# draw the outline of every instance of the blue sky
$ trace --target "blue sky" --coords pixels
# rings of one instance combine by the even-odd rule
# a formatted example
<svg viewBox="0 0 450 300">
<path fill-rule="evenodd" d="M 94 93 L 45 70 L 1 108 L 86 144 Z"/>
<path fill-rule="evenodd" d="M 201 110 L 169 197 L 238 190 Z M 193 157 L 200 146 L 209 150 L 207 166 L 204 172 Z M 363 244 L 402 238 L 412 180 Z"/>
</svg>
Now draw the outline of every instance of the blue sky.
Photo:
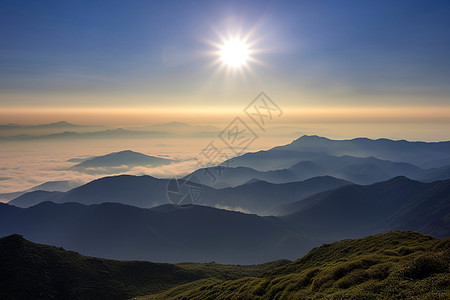
<svg viewBox="0 0 450 300">
<path fill-rule="evenodd" d="M 263 90 L 285 101 L 285 105 L 364 106 L 394 105 L 399 106 L 448 106 L 450 93 L 450 2 L 446 1 L 156 1 L 14 1 L 2 0 L 0 6 L 0 106 L 38 107 L 55 106 L 67 107 L 112 106 L 131 105 L 137 107 L 159 105 L 177 106 L 187 102 L 193 105 L 238 105 Z M 253 29 L 252 39 L 259 40 L 257 48 L 265 51 L 254 55 L 263 65 L 251 64 L 253 72 L 243 70 L 243 74 L 227 74 L 210 65 L 215 58 L 204 54 L 212 48 L 206 41 L 220 41 L 217 34 L 235 33 L 238 29 L 247 32 Z"/>
</svg>

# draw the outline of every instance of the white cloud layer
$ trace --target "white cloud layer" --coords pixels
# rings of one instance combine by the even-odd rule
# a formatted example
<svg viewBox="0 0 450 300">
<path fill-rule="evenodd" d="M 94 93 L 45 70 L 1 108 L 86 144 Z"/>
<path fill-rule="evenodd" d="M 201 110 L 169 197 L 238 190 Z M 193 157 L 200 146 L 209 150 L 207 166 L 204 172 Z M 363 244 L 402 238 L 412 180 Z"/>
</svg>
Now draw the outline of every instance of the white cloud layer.
<svg viewBox="0 0 450 300">
<path fill-rule="evenodd" d="M 140 175 L 148 175 L 160 178 L 167 178 L 185 175 L 196 169 L 197 165 L 196 160 L 192 159 L 174 163 L 158 167 L 152 167 L 140 166 L 131 168 L 125 165 L 112 169 L 98 168 L 92 169 L 90 173 L 85 173 L 68 169 L 75 164 L 67 161 L 68 157 L 67 153 L 49 154 L 45 151 L 41 152 L 36 150 L 31 151 L 0 153 L 0 193 L 7 193 L 25 190 L 48 181 L 52 181 L 69 180 L 77 183 L 82 184 L 101 177 L 121 174 Z"/>
</svg>

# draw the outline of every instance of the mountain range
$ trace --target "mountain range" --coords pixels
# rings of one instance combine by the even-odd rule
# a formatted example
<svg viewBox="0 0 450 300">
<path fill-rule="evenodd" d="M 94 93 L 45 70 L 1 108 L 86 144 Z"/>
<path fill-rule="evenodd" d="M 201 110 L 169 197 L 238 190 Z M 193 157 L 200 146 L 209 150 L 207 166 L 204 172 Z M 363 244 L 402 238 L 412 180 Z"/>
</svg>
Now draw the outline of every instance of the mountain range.
<svg viewBox="0 0 450 300">
<path fill-rule="evenodd" d="M 79 139 L 104 138 L 152 138 L 172 136 L 214 137 L 220 130 L 212 126 L 195 126 L 180 122 L 173 122 L 162 124 L 157 124 L 142 127 L 112 128 L 106 129 L 102 126 L 91 126 L 75 125 L 62 120 L 51 124 L 31 125 L 5 124 L 0 126 L 0 132 L 6 133 L 0 137 L 0 140 L 11 141 L 38 140 L 56 140 Z"/>
<path fill-rule="evenodd" d="M 47 134 L 40 135 L 22 134 L 10 136 L 0 136 L 0 140 L 9 141 L 37 140 L 50 140 L 73 139 L 83 139 L 116 138 L 126 139 L 129 138 L 150 138 L 163 137 L 169 134 L 164 132 L 149 131 L 145 131 L 129 130 L 121 128 L 116 129 L 109 129 L 97 131 L 82 132 L 74 131 L 66 131 Z"/>
<path fill-rule="evenodd" d="M 21 129 L 28 128 L 26 129 L 33 128 L 69 128 L 80 127 L 84 127 L 86 126 L 72 124 L 68 122 L 64 121 L 60 121 L 56 122 L 47 124 L 29 125 L 21 125 L 12 123 L 6 124 L 0 124 L 0 129 Z"/>
<path fill-rule="evenodd" d="M 217 261 L 224 263 L 257 263 L 284 258 L 291 259 L 323 241 L 334 241 L 346 238 L 355 238 L 393 230 L 413 230 L 439 237 L 449 237 L 450 195 L 450 180 L 427 183 L 417 182 L 401 176 L 387 181 L 365 186 L 348 184 L 309 196 L 299 201 L 282 205 L 271 211 L 278 212 L 279 217 L 266 217 L 197 205 L 183 206 L 163 205 L 147 209 L 116 203 L 86 205 L 72 202 L 59 204 L 44 202 L 25 209 L 6 204 L 0 205 L 0 236 L 18 233 L 36 242 L 59 245 L 89 255 L 120 259 L 144 259 L 154 261 L 176 262 L 186 260 L 202 262 Z M 160 185 L 162 180 L 149 177 L 118 176 L 99 180 L 102 194 L 106 191 L 112 195 L 119 193 L 127 194 L 127 190 L 121 190 L 122 182 L 131 181 L 137 188 L 147 181 Z M 80 201 L 103 201 L 83 193 L 92 189 L 97 190 L 97 181 L 76 189 Z M 252 186 L 261 182 L 254 182 L 241 187 L 253 191 Z M 54 198 L 59 194 L 49 194 Z M 262 190 L 261 195 L 269 192 Z M 271 206 L 278 200 L 272 200 Z M 117 186 L 115 190 L 108 189 Z"/>
<path fill-rule="evenodd" d="M 32 191 L 0 206 L 0 236 L 17 233 L 38 242 L 56 244 L 90 255 L 126 259 L 147 259 L 157 261 L 179 261 L 184 260 L 203 261 L 214 260 L 233 263 L 256 263 L 282 258 L 292 258 L 320 242 L 359 237 L 392 230 L 413 230 L 438 237 L 449 236 L 450 196 L 450 179 L 426 183 L 395 175 L 399 173 L 411 177 L 429 177 L 439 179 L 449 173 L 446 165 L 425 169 L 409 162 L 390 161 L 388 156 L 400 155 L 397 149 L 409 148 L 418 155 L 435 152 L 435 156 L 417 160 L 423 165 L 445 161 L 447 143 L 413 143 L 402 141 L 372 140 L 336 142 L 317 137 L 303 137 L 288 145 L 254 153 L 249 153 L 229 160 L 230 164 L 241 163 L 248 166 L 226 166 L 197 170 L 192 176 L 200 179 L 196 187 L 201 196 L 192 206 L 168 206 L 172 180 L 141 176 L 121 175 L 101 178 L 65 192 Z M 123 164 L 119 156 L 147 159 L 155 159 L 130 151 L 126 151 L 86 160 L 79 165 L 91 167 Z M 369 143 L 372 152 L 376 151 L 385 158 L 348 156 L 338 152 L 347 150 L 347 143 L 359 145 Z M 206 180 L 208 170 L 220 175 L 232 187 L 220 188 L 207 186 L 217 184 L 212 180 Z M 190 192 L 185 178 L 176 183 Z M 330 172 L 340 178 L 331 177 Z"/>
<path fill-rule="evenodd" d="M 282 258 L 296 258 L 315 246 L 321 244 L 319 240 L 309 238 L 299 235 L 290 225 L 275 217 L 264 217 L 202 206 L 184 206 L 164 205 L 149 210 L 116 203 L 105 203 L 98 205 L 86 205 L 75 203 L 56 204 L 51 202 L 44 202 L 26 209 L 0 203 L 0 237 L 16 233 L 34 242 L 56 245 L 88 255 L 108 258 L 130 260 L 147 260 L 157 262 L 183 262 L 187 261 L 250 264 L 261 263 Z"/>
<path fill-rule="evenodd" d="M 448 179 L 449 172 L 447 167 L 443 168 L 424 170 L 414 165 L 408 163 L 396 162 L 378 159 L 374 157 L 365 157 L 343 156 L 338 157 L 321 154 L 312 154 L 293 152 L 288 151 L 296 158 L 301 160 L 286 168 L 267 171 L 259 171 L 250 167 L 241 166 L 235 167 L 229 167 L 225 163 L 219 166 L 200 169 L 192 173 L 204 184 L 214 187 L 232 187 L 240 185 L 254 179 L 266 181 L 274 183 L 285 183 L 305 180 L 312 177 L 323 176 L 330 176 L 360 184 L 369 184 L 390 179 L 397 176 L 404 176 L 415 179 L 420 179 L 424 181 Z M 265 152 L 271 158 L 263 158 L 273 161 L 289 158 L 285 153 L 277 150 L 269 153 Z M 187 178 L 192 175 L 184 177 Z"/>
<path fill-rule="evenodd" d="M 47 192 L 57 191 L 64 192 L 74 188 L 80 185 L 81 185 L 81 183 L 74 181 L 67 180 L 64 180 L 60 181 L 49 181 L 26 190 L 22 191 L 7 193 L 1 193 L 0 195 L 0 199 L 9 201 L 18 197 L 24 194 L 35 191 L 49 191 Z"/>
<path fill-rule="evenodd" d="M 46 201 L 52 201 L 57 203 L 74 202 L 85 204 L 100 204 L 106 202 L 115 202 L 145 208 L 152 207 L 169 203 L 167 196 L 168 179 L 159 179 L 149 176 L 120 175 L 116 176 L 104 177 L 90 182 L 86 184 L 63 193 L 39 191 L 35 191 L 12 200 L 8 203 L 20 207 L 28 207 Z"/>
<path fill-rule="evenodd" d="M 168 191 L 170 180 L 156 178 L 149 176 L 121 175 L 101 178 L 63 193 L 40 191 L 35 191 L 19 196 L 8 203 L 20 207 L 28 207 L 46 201 L 52 201 L 58 203 L 74 202 L 86 204 L 99 204 L 105 202 L 115 202 L 144 208 L 148 208 L 169 203 Z M 346 181 L 327 176 L 308 179 L 304 181 L 282 184 L 275 184 L 262 181 L 251 182 L 234 188 L 216 189 L 201 184 L 201 195 L 198 204 L 244 211 L 254 213 L 270 215 L 273 207 L 285 203 L 297 201 L 304 197 L 350 183 Z"/>
<path fill-rule="evenodd" d="M 271 222 L 302 236 L 331 241 L 347 238 L 361 237 L 371 234 L 393 230 L 412 230 L 439 237 L 449 236 L 450 196 L 450 180 L 424 183 L 400 177 L 370 185 L 358 185 L 323 176 L 303 182 L 279 185 L 258 181 L 237 187 L 217 190 L 203 185 L 202 197 L 198 204 L 208 205 L 214 207 L 244 211 L 257 210 L 266 214 L 275 214 L 280 217 L 267 217 Z M 147 176 L 135 176 L 123 175 L 99 179 L 65 193 L 36 191 L 11 201 L 12 205 L 19 203 L 24 207 L 32 205 L 30 198 L 51 201 L 64 204 L 52 204 L 44 202 L 22 211 L 39 211 L 44 216 L 51 216 L 48 210 L 61 207 L 72 207 L 83 210 L 73 202 L 83 203 L 93 210 L 101 211 L 104 207 L 110 210 L 114 207 L 124 207 L 123 211 L 129 210 L 132 216 L 134 212 L 139 215 L 168 210 L 175 212 L 173 205 L 163 205 L 168 203 L 166 192 L 168 181 Z M 193 212 L 200 210 L 206 213 L 199 218 L 214 220 L 215 211 L 237 213 L 204 206 L 192 206 Z M 16 225 L 10 226 L 6 222 L 4 228 L 12 228 L 6 233 L 15 233 Z M 13 208 L 20 212 L 19 208 L 4 203 L 4 211 Z M 71 218 L 63 216 L 71 211 L 62 211 L 57 214 L 67 220 Z M 198 218 L 189 214 L 189 209 L 180 209 L 186 212 L 186 218 Z M 228 221 L 220 225 L 216 219 L 214 225 L 228 227 Z M 71 229 L 69 236 L 79 234 L 77 230 Z M 109 201 L 114 201 L 123 203 L 97 204 L 92 203 L 104 203 Z M 155 208 L 148 210 L 127 205 Z M 241 214 L 243 218 L 257 215 Z M 339 187 L 324 187 L 325 183 Z M 317 187 L 321 192 L 314 191 L 314 183 Z M 37 207 L 46 207 L 47 212 Z M 161 236 L 171 237 L 170 233 Z M 15 222 L 21 218 L 14 217 Z M 255 227 L 249 224 L 242 226 Z M 106 235 L 113 234 L 108 230 Z M 174 217 L 174 225 L 178 222 Z M 7 213 L 4 221 L 9 218 Z"/>
<path fill-rule="evenodd" d="M 403 213 L 410 206 L 415 208 L 421 201 L 428 204 L 415 213 L 423 212 L 428 217 L 422 216 L 421 222 L 432 227 L 427 229 L 411 226 L 401 227 L 403 223 L 397 220 L 398 226 L 387 228 L 414 230 L 437 236 L 445 236 L 449 231 L 440 232 L 440 228 L 444 228 L 449 224 L 445 221 L 449 212 L 449 190 L 450 180 L 424 183 L 400 177 L 370 185 L 363 186 L 327 176 L 309 179 L 304 181 L 281 184 L 274 184 L 257 180 L 232 188 L 216 189 L 201 185 L 201 196 L 197 204 L 264 215 L 284 215 L 295 212 L 301 215 L 295 218 L 303 220 L 302 226 L 312 230 L 322 223 L 315 223 L 317 219 L 330 218 L 327 214 L 332 214 L 335 222 L 347 227 L 344 231 L 337 226 L 325 230 L 333 237 L 335 229 L 350 238 L 352 225 L 366 233 L 371 234 L 383 229 L 380 225 L 373 227 L 372 221 L 362 226 L 357 225 L 358 222 L 364 223 L 366 213 L 379 213 L 377 223 L 384 224 L 389 221 L 388 217 L 398 210 Z M 115 202 L 145 208 L 149 208 L 169 203 L 168 188 L 170 180 L 154 178 L 150 176 L 122 175 L 102 178 L 65 192 L 32 191 L 12 200 L 8 203 L 20 207 L 28 207 L 46 201 L 58 203 L 76 202 L 89 205 L 107 202 Z M 353 216 L 361 216 L 360 220 L 350 225 L 346 222 L 353 220 Z M 417 225 L 421 223 L 417 220 L 411 223 Z M 367 231 L 364 226 L 369 226 L 372 231 Z M 320 234 L 316 231 L 312 236 Z M 436 200 L 436 203 L 426 202 Z M 318 212 L 313 214 L 309 210 Z"/>
<path fill-rule="evenodd" d="M 414 181 L 404 177 L 397 177 L 387 181 L 365 186 L 355 185 L 348 185 L 307 197 L 297 202 L 284 205 L 278 208 L 278 214 L 292 222 L 303 232 L 311 236 L 334 240 L 352 237 L 359 237 L 380 232 L 403 229 L 416 231 L 439 237 L 450 237 L 450 180 L 440 181 L 432 183 L 425 183 Z"/>
<path fill-rule="evenodd" d="M 31 189 L 8 203 L 0 203 L 0 299 L 8 299 L 206 299 L 369 299 L 388 298 L 447 299 L 450 269 L 450 167 L 447 151 L 448 143 L 414 143 L 401 141 L 357 139 L 345 141 L 335 141 L 317 137 L 304 136 L 290 144 L 233 158 L 219 166 L 197 170 L 182 179 L 160 179 L 149 176 L 124 175 L 104 177 L 73 188 L 70 181 L 49 182 Z M 74 159 L 72 170 L 86 172 L 144 165 L 160 166 L 174 161 L 127 150 L 102 156 Z M 172 205 L 173 193 L 180 197 L 187 194 L 187 205 Z"/>
<path fill-rule="evenodd" d="M 372 156 L 382 160 L 387 160 L 397 162 L 403 162 L 415 165 L 421 168 L 437 168 L 450 165 L 450 141 L 440 142 L 412 142 L 404 140 L 398 140 L 380 139 L 374 140 L 366 138 L 359 138 L 348 140 L 332 140 L 324 137 L 304 135 L 289 144 L 275 147 L 266 151 L 261 151 L 253 153 L 249 153 L 230 159 L 225 164 L 229 166 L 244 166 L 263 171 L 288 168 L 298 162 L 310 159 L 318 155 L 339 156 L 371 157 Z"/>
<path fill-rule="evenodd" d="M 221 207 L 234 210 L 240 210 L 261 215 L 272 215 L 276 206 L 287 203 L 298 201 L 303 198 L 317 193 L 323 191 L 350 184 L 350 182 L 332 177 L 327 176 L 315 177 L 302 181 L 278 184 L 270 183 L 258 180 L 251 181 L 239 186 L 233 188 L 215 189 L 211 189 L 205 188 L 202 197 L 198 203 L 215 207 Z"/>
</svg>

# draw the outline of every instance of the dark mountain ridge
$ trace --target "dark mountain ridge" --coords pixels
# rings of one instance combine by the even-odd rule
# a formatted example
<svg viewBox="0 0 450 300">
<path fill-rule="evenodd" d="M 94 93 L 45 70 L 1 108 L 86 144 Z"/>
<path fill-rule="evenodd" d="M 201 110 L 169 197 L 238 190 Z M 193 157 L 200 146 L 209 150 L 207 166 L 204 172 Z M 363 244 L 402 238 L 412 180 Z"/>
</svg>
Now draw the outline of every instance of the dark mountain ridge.
<svg viewBox="0 0 450 300">
<path fill-rule="evenodd" d="M 438 142 L 424 142 L 400 140 L 392 140 L 384 138 L 378 139 L 358 138 L 347 140 L 334 140 L 323 137 L 305 135 L 287 145 L 273 148 L 274 150 L 307 151 L 327 154 L 330 155 L 352 155 L 362 157 L 373 156 L 385 160 L 389 160 L 401 162 L 405 162 L 427 168 L 437 166 L 431 166 L 433 162 L 442 159 L 450 159 L 450 141 Z"/>
<path fill-rule="evenodd" d="M 228 160 L 225 164 L 231 166 L 245 166 L 264 171 L 288 168 L 297 162 L 311 160 L 319 159 L 323 156 L 335 156 L 374 157 L 383 160 L 408 163 L 425 169 L 442 167 L 450 164 L 450 141 L 440 142 L 411 142 L 404 140 L 397 141 L 388 139 L 380 139 L 374 140 L 366 138 L 359 138 L 348 140 L 334 140 L 322 137 L 304 135 L 289 144 L 275 147 L 269 150 L 252 153 L 248 153 Z"/>
<path fill-rule="evenodd" d="M 200 169 L 192 173 L 203 183 L 216 188 L 233 187 L 243 184 L 253 179 L 276 183 L 285 183 L 305 180 L 309 178 L 321 176 L 330 176 L 360 184 L 370 184 L 390 179 L 397 176 L 405 176 L 409 178 L 422 180 L 428 182 L 450 178 L 449 166 L 436 169 L 422 169 L 412 164 L 379 159 L 375 157 L 358 157 L 346 155 L 341 156 L 319 155 L 310 155 L 309 153 L 286 151 L 290 154 L 285 157 L 283 151 L 274 151 L 270 150 L 265 152 L 251 153 L 232 159 L 230 163 L 241 163 L 245 166 L 227 166 L 225 162 L 220 166 Z M 289 162 L 291 164 L 288 168 L 265 171 L 261 171 L 251 168 L 256 164 L 260 170 L 262 166 L 267 166 L 264 161 L 279 162 L 279 158 L 283 160 L 282 165 Z"/>
<path fill-rule="evenodd" d="M 37 191 L 58 192 L 64 192 L 79 186 L 82 184 L 77 182 L 66 180 L 61 181 L 48 181 L 33 187 L 26 190 L 8 193 L 0 193 L 0 199 L 8 200 L 9 201 L 16 198 L 20 197 L 20 196 L 33 191 Z M 37 204 L 34 201 L 31 205 Z"/>
<path fill-rule="evenodd" d="M 390 180 L 366 186 L 350 185 L 340 187 L 305 198 L 297 202 L 287 204 L 278 208 L 278 214 L 285 215 L 286 219 L 296 224 L 297 228 L 310 236 L 332 239 L 339 239 L 353 237 L 358 237 L 391 230 L 412 230 L 439 237 L 446 237 L 450 235 L 450 180 L 440 181 L 432 183 L 424 183 L 411 180 L 405 177 L 397 177 Z"/>
<path fill-rule="evenodd" d="M 180 262 L 184 261 L 233 263 L 250 264 L 275 260 L 281 258 L 294 258 L 320 242 L 300 236 L 289 225 L 278 219 L 262 217 L 203 206 L 187 206 L 183 207 L 167 205 L 153 209 L 143 209 L 116 203 L 106 203 L 88 206 L 76 203 L 57 204 L 50 202 L 44 202 L 26 209 L 19 208 L 5 204 L 0 204 L 0 237 L 17 233 L 35 242 L 56 245 L 88 255 L 117 259 L 146 260 L 162 262 Z"/>
<path fill-rule="evenodd" d="M 8 203 L 20 207 L 28 207 L 44 201 L 52 201 L 56 203 L 76 202 L 86 204 L 99 204 L 105 202 L 116 202 L 143 208 L 148 208 L 169 203 L 168 195 L 169 179 L 159 179 L 149 176 L 121 175 L 101 178 L 64 193 L 37 192 L 23 195 Z M 206 205 L 214 207 L 223 207 L 261 214 L 271 214 L 270 209 L 280 204 L 299 200 L 304 197 L 339 186 L 350 183 L 343 180 L 325 176 L 325 177 L 312 178 L 302 182 L 296 182 L 285 184 L 275 184 L 264 182 L 240 186 L 235 188 L 219 189 L 214 189 L 201 184 L 202 193 L 198 204 Z"/>
</svg>

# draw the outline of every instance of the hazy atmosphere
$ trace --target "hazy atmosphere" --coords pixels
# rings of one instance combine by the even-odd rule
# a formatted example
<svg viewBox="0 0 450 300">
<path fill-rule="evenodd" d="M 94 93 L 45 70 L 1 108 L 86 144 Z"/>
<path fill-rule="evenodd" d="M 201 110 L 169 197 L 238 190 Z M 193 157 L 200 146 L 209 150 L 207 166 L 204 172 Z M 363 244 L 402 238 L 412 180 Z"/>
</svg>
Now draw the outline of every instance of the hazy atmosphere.
<svg viewBox="0 0 450 300">
<path fill-rule="evenodd" d="M 84 180 L 92 177 L 62 170 L 70 158 L 106 154 L 117 150 L 130 149 L 146 153 L 188 158 L 194 156 L 237 116 L 244 116 L 243 110 L 261 91 L 265 91 L 283 111 L 283 116 L 272 120 L 257 142 L 251 145 L 251 150 L 267 149 L 275 145 L 287 143 L 304 134 L 319 135 L 337 139 L 362 137 L 436 141 L 447 140 L 450 127 L 449 85 L 450 79 L 450 38 L 446 29 L 450 26 L 447 3 L 437 1 L 432 6 L 420 1 L 385 2 L 373 4 L 350 1 L 345 4 L 323 1 L 232 1 L 158 2 L 136 1 L 126 4 L 121 1 L 110 1 L 107 10 L 101 2 L 49 2 L 5 1 L 1 3 L 0 50 L 0 119 L 3 124 L 40 125 L 64 121 L 85 127 L 43 129 L 0 127 L 2 139 L 0 192 L 10 192 L 44 182 L 43 178 L 62 181 L 68 177 Z M 158 135 L 123 140 L 120 134 L 103 139 L 85 139 L 81 137 L 75 141 L 54 137 L 51 142 L 37 138 L 27 141 L 3 138 L 26 134 L 35 136 L 65 132 L 89 132 L 125 128 L 142 131 L 153 129 L 147 126 L 182 121 L 190 125 L 210 126 L 207 137 L 202 130 L 192 130 L 189 138 L 198 138 L 197 143 L 188 142 L 184 133 L 176 134 L 177 128 L 166 128 Z M 249 58 L 243 66 L 233 67 L 220 60 L 220 44 L 229 39 L 243 39 L 248 45 Z M 165 171 L 141 169 L 129 172 L 135 174 L 169 174 Z M 183 164 L 179 173 L 187 172 Z"/>
<path fill-rule="evenodd" d="M 449 290 L 450 204 L 450 5 L 448 1 L 269 0 L 223 1 L 133 1 L 42 1 L 0 0 L 0 257 L 0 278 L 9 278 L 0 285 L 0 298 L 5 299 L 200 299 L 314 299 L 445 298 Z M 15 279 L 27 277 L 27 287 Z"/>
</svg>

